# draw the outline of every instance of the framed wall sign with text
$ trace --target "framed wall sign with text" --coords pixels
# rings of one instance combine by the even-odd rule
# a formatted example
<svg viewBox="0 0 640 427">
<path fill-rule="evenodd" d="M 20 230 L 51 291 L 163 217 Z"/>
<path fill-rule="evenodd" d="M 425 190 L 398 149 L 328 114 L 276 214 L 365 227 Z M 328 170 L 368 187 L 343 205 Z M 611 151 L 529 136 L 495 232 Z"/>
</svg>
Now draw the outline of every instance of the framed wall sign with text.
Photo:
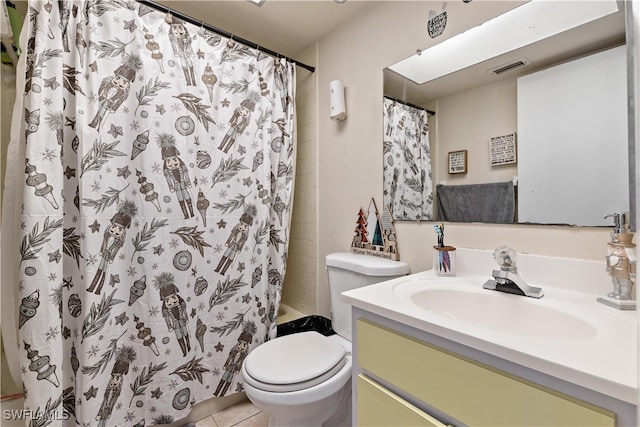
<svg viewBox="0 0 640 427">
<path fill-rule="evenodd" d="M 467 173 L 467 150 L 461 150 L 457 151 L 453 151 L 448 153 L 448 174 Z"/>
<path fill-rule="evenodd" d="M 516 136 L 515 132 L 510 134 L 490 138 L 490 166 L 496 166 L 509 164 L 513 164 L 517 162 L 516 147 Z"/>
</svg>

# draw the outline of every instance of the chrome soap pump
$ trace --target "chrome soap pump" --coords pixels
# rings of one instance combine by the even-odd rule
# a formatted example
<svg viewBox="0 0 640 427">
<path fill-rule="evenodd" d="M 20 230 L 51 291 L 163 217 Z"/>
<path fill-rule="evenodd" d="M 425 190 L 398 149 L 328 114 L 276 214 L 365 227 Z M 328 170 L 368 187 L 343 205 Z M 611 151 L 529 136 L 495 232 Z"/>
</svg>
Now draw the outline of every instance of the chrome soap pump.
<svg viewBox="0 0 640 427">
<path fill-rule="evenodd" d="M 608 243 L 608 249 L 606 257 L 606 265 L 607 273 L 612 277 L 613 291 L 602 298 L 597 298 L 597 301 L 612 307 L 622 310 L 636 310 L 636 303 L 634 299 L 634 284 L 636 277 L 636 245 L 632 242 L 634 235 L 630 232 L 629 225 L 629 212 L 620 212 L 605 216 L 604 218 L 613 217 L 615 226 L 610 235 L 611 237 Z"/>
</svg>

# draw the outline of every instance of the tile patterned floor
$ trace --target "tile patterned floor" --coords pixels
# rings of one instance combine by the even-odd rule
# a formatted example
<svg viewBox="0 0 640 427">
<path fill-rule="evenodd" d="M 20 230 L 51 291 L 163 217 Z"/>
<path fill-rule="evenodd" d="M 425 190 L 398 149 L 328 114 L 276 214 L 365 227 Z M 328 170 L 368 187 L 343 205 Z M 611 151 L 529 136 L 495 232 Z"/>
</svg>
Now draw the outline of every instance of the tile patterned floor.
<svg viewBox="0 0 640 427">
<path fill-rule="evenodd" d="M 247 400 L 219 412 L 196 423 L 196 427 L 267 427 L 269 423 L 269 417 L 267 413 L 262 412 Z"/>
</svg>

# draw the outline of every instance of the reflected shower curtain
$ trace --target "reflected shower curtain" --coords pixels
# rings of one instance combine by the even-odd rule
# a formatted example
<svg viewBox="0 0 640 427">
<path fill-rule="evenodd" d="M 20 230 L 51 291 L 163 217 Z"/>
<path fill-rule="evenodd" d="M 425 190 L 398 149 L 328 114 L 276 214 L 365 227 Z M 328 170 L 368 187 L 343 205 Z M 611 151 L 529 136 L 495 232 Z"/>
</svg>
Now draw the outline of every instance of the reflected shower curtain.
<svg viewBox="0 0 640 427">
<path fill-rule="evenodd" d="M 88 0 L 30 2 L 25 49 L 23 125 L 22 165 L 14 165 L 21 218 L 15 250 L 19 274 L 19 348 L 27 408 L 40 415 L 31 420 L 31 425 L 136 426 L 166 423 L 183 418 L 197 402 L 242 391 L 240 368 L 248 352 L 276 334 L 276 320 L 286 260 L 294 165 L 294 65 L 129 0 Z"/>
<path fill-rule="evenodd" d="M 383 159 L 384 203 L 389 209 L 394 220 L 431 220 L 433 216 L 433 187 L 431 173 L 431 159 L 427 115 L 425 110 L 416 108 L 385 97 L 383 98 L 384 112 L 383 124 L 384 128 Z"/>
</svg>

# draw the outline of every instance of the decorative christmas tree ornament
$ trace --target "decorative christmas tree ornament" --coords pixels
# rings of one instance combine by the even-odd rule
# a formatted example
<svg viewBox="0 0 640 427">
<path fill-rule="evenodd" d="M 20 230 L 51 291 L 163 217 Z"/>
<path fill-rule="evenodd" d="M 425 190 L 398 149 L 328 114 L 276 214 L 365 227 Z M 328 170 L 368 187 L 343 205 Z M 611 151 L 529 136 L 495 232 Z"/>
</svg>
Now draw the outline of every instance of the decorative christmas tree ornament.
<svg viewBox="0 0 640 427">
<path fill-rule="evenodd" d="M 279 224 L 282 225 L 282 214 L 286 207 L 279 195 L 276 195 L 276 198 L 273 205 L 273 208 L 277 215 L 279 220 Z"/>
<path fill-rule="evenodd" d="M 136 176 L 139 176 L 137 181 L 140 186 L 140 191 L 145 197 L 145 201 L 152 203 L 154 205 L 158 212 L 162 212 L 158 198 L 158 193 L 154 191 L 154 185 L 148 182 L 145 176 L 143 176 L 141 171 L 136 170 Z"/>
<path fill-rule="evenodd" d="M 41 173 L 37 173 L 36 167 L 30 164 L 28 159 L 26 159 L 26 167 L 25 171 L 28 176 L 26 182 L 27 185 L 34 188 L 36 196 L 44 197 L 55 209 L 58 209 L 58 204 L 52 193 L 53 187 L 47 183 L 47 176 Z"/>
<path fill-rule="evenodd" d="M 185 409 L 189 401 L 190 397 L 190 388 L 184 388 L 175 394 L 172 402 L 172 406 L 177 410 L 181 410 Z"/>
<path fill-rule="evenodd" d="M 75 377 L 77 375 L 77 371 L 79 368 L 80 363 L 78 357 L 77 358 L 77 353 L 75 345 L 75 341 L 74 343 L 73 341 L 71 351 L 71 356 L 70 360 L 72 369 Z"/>
<path fill-rule="evenodd" d="M 68 300 L 68 310 L 70 314 L 74 317 L 78 317 L 81 313 L 82 309 L 82 303 L 78 295 L 78 294 L 73 293 L 75 294 L 71 294 Z"/>
<path fill-rule="evenodd" d="M 201 350 L 204 354 L 204 336 L 206 332 L 207 328 L 205 324 L 203 323 L 199 317 L 198 317 L 196 325 L 196 330 L 195 335 L 197 340 L 201 347 Z"/>
<path fill-rule="evenodd" d="M 147 41 L 145 45 L 146 49 L 151 52 L 151 57 L 157 61 L 161 72 L 164 73 L 163 59 L 163 55 L 159 49 L 159 45 L 154 39 L 154 35 L 149 33 L 146 27 L 143 30 L 145 34 L 144 37 Z"/>
<path fill-rule="evenodd" d="M 30 345 L 23 341 L 25 350 L 28 358 L 31 362 L 28 369 L 33 372 L 37 372 L 37 379 L 40 380 L 45 379 L 57 387 L 60 385 L 59 381 L 55 371 L 57 365 L 51 365 L 49 356 L 39 356 L 38 351 L 32 350 Z"/>
<path fill-rule="evenodd" d="M 200 214 L 203 221 L 203 224 L 206 228 L 206 213 L 208 208 L 210 204 L 209 200 L 205 197 L 203 192 L 199 190 L 196 206 Z"/>
<path fill-rule="evenodd" d="M 40 109 L 30 111 L 25 108 L 25 120 L 26 124 L 25 129 L 25 139 L 30 135 L 37 132 L 40 122 Z"/>
<path fill-rule="evenodd" d="M 140 319 L 134 314 L 134 322 L 136 322 L 136 327 L 138 331 L 137 337 L 143 341 L 144 346 L 149 347 L 156 356 L 159 356 L 159 351 L 155 342 L 156 338 L 152 334 L 150 328 L 145 326 L 144 322 L 140 321 Z"/>
<path fill-rule="evenodd" d="M 201 150 L 199 150 L 196 155 L 196 164 L 199 169 L 205 169 L 210 166 L 211 162 L 211 158 L 209 154 L 205 151 Z"/>
<path fill-rule="evenodd" d="M 196 279 L 196 280 L 194 288 L 194 293 L 195 291 L 196 296 L 202 295 L 206 290 L 208 286 L 208 283 L 206 279 L 202 276 L 201 276 Z"/>
<path fill-rule="evenodd" d="M 213 92 L 214 86 L 217 81 L 217 76 L 214 74 L 212 69 L 208 63 L 205 68 L 204 72 L 201 78 L 203 82 L 207 88 L 209 94 L 209 98 L 210 102 L 213 102 Z"/>
</svg>

